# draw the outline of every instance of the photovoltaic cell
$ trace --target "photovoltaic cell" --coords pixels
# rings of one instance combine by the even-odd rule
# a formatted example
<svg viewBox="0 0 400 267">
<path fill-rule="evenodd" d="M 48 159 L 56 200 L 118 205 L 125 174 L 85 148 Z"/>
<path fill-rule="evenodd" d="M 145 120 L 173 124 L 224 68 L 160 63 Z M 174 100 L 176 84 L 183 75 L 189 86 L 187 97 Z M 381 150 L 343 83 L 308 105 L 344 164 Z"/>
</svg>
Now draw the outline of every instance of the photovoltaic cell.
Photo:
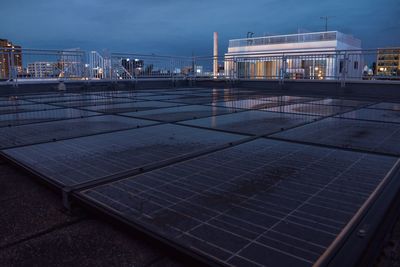
<svg viewBox="0 0 400 267">
<path fill-rule="evenodd" d="M 331 105 L 344 106 L 353 107 L 357 107 L 366 106 L 364 105 L 372 104 L 372 102 L 355 100 L 345 99 L 326 98 L 326 99 L 308 102 L 310 104 L 314 104 Z"/>
<path fill-rule="evenodd" d="M 384 109 L 400 111 L 400 103 L 385 102 L 381 102 L 383 103 L 376 104 L 369 107 L 369 108 L 380 109 Z"/>
<path fill-rule="evenodd" d="M 365 108 L 342 114 L 339 117 L 354 119 L 369 120 L 377 121 L 388 122 L 400 123 L 400 111 L 392 110 L 370 109 Z"/>
<path fill-rule="evenodd" d="M 396 158 L 261 139 L 146 173 L 92 188 L 81 192 L 82 196 L 127 220 L 140 225 L 159 236 L 226 265 L 288 266 L 311 266 L 325 250 L 349 221 L 395 163 Z"/>
<path fill-rule="evenodd" d="M 58 140 L 95 134 L 144 126 L 156 123 L 146 120 L 136 119 L 110 115 L 103 116 L 95 116 L 83 118 L 65 120 L 32 124 L 17 126 L 0 128 L 0 148 L 8 148 L 17 146 L 33 144 L 41 142 L 52 142 Z"/>
<path fill-rule="evenodd" d="M 139 97 L 148 96 L 156 96 L 157 94 L 145 92 L 137 91 L 101 91 L 97 92 L 93 92 L 89 94 L 98 95 L 105 97 L 127 98 L 131 98 L 135 99 Z"/>
<path fill-rule="evenodd" d="M 137 102 L 133 102 L 116 104 L 104 105 L 81 107 L 82 108 L 88 110 L 101 112 L 106 113 L 114 113 L 133 112 L 153 109 L 170 107 L 179 106 L 183 104 L 176 103 L 172 103 L 157 101 L 139 101 Z"/>
<path fill-rule="evenodd" d="M 81 95 L 69 95 L 71 94 L 63 95 L 62 94 L 52 97 L 33 97 L 28 100 L 40 103 L 49 103 L 56 102 L 75 101 L 87 101 L 89 100 L 94 101 L 99 100 L 104 98 L 102 96 L 94 95 L 83 94 Z"/>
<path fill-rule="evenodd" d="M 197 126 L 234 132 L 246 134 L 259 135 L 269 134 L 278 131 L 282 130 L 309 122 L 311 122 L 319 117 L 305 115 L 271 112 L 249 110 L 251 111 L 246 111 L 237 113 L 205 118 L 201 119 L 184 121 L 180 123 L 187 125 Z"/>
<path fill-rule="evenodd" d="M 161 125 L 92 136 L 66 140 L 57 142 L 42 144 L 4 150 L 5 154 L 36 171 L 46 177 L 64 185 L 74 185 L 112 175 L 119 172 L 133 169 L 197 151 L 241 139 L 243 136 L 221 133 L 181 126 L 166 124 Z"/>
<path fill-rule="evenodd" d="M 263 110 L 270 111 L 289 113 L 305 114 L 310 115 L 329 116 L 340 113 L 352 110 L 353 109 L 352 107 L 348 107 L 328 105 L 311 104 L 305 103 L 307 104 L 299 104 L 283 105 L 275 107 L 263 109 Z"/>
<path fill-rule="evenodd" d="M 25 99 L 33 99 L 42 98 L 51 97 L 68 96 L 77 96 L 81 94 L 75 93 L 64 93 L 56 92 L 54 93 L 49 93 L 31 94 L 27 94 L 19 96 L 18 97 L 18 98 Z"/>
<path fill-rule="evenodd" d="M 221 101 L 213 103 L 212 104 L 213 106 L 217 106 L 229 108 L 250 109 L 256 110 L 261 109 L 279 106 L 279 105 L 283 105 L 285 103 L 272 102 L 258 99 L 254 98 L 256 99 L 245 99 L 239 100 L 225 101 Z"/>
<path fill-rule="evenodd" d="M 237 109 L 230 108 L 216 107 L 197 105 L 190 105 L 186 106 L 181 106 L 168 108 L 156 109 L 136 112 L 126 113 L 122 115 L 138 117 L 140 118 L 151 119 L 169 122 L 200 118 L 204 117 L 215 116 L 223 114 L 233 113 L 237 111 Z"/>
<path fill-rule="evenodd" d="M 185 97 L 174 99 L 168 100 L 171 101 L 184 104 L 205 104 L 215 102 L 219 99 L 216 97 L 208 97 L 210 96 L 204 97 L 199 97 L 194 96 L 190 97 Z"/>
<path fill-rule="evenodd" d="M 177 99 L 182 97 L 182 95 L 176 94 L 157 94 L 159 95 L 149 96 L 142 96 L 137 99 L 144 100 L 148 100 L 152 101 L 157 100 L 172 100 Z"/>
<path fill-rule="evenodd" d="M 15 106 L 27 104 L 31 104 L 31 102 L 19 99 L 11 98 L 2 98 L 4 99 L 0 99 L 0 107 Z"/>
<path fill-rule="evenodd" d="M 46 110 L 61 108 L 56 106 L 44 104 L 24 104 L 22 105 L 18 104 L 20 105 L 6 106 L 0 106 L 0 114 L 5 114 L 23 112 L 35 111 Z"/>
<path fill-rule="evenodd" d="M 290 96 L 281 95 L 277 96 L 274 96 L 262 98 L 264 100 L 275 102 L 283 102 L 298 103 L 321 100 L 318 98 L 310 97 L 294 96 Z"/>
<path fill-rule="evenodd" d="M 326 118 L 326 119 L 283 132 L 271 136 L 294 141 L 306 142 L 329 145 L 340 147 L 360 149 L 362 150 L 393 154 L 394 155 L 400 155 L 400 125 L 391 123 L 385 123 L 366 121 L 348 119 L 332 118 Z"/>
<path fill-rule="evenodd" d="M 96 99 L 82 100 L 66 101 L 50 103 L 48 104 L 52 104 L 65 107 L 78 107 L 86 106 L 107 105 L 112 105 L 122 103 L 133 102 L 134 100 L 133 99 L 125 98 L 109 98 L 103 97 L 105 98 Z"/>
<path fill-rule="evenodd" d="M 69 108 L 60 108 L 60 109 L 37 111 L 26 112 L 7 114 L 0 115 L 0 127 L 20 125 L 39 122 L 57 120 L 85 117 L 96 115 L 99 113 Z"/>
</svg>

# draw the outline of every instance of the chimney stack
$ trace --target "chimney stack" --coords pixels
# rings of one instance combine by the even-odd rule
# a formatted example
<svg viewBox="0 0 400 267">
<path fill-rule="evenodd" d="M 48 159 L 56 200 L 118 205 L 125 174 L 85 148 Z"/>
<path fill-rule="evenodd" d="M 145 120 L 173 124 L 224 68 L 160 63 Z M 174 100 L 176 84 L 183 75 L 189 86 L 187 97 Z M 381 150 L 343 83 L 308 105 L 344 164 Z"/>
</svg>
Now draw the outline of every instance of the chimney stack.
<svg viewBox="0 0 400 267">
<path fill-rule="evenodd" d="M 214 78 L 217 78 L 218 74 L 218 32 L 214 32 L 214 41 L 213 64 L 213 72 Z"/>
</svg>

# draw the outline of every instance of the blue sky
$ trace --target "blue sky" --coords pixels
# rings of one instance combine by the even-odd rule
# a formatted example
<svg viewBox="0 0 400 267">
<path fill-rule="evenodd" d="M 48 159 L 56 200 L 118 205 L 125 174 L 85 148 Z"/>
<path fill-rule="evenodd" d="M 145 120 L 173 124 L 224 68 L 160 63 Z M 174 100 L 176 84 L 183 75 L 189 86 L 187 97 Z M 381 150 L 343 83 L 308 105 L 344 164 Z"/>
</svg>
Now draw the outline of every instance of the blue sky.
<svg viewBox="0 0 400 267">
<path fill-rule="evenodd" d="M 400 0 L 310 0 L 306 1 L 290 0 L 140 0 L 71 0 L 67 1 L 51 0 L 12 0 L 1 3 L 0 30 L 0 38 L 6 38 L 27 48 L 44 48 L 48 49 L 79 48 L 87 50 L 100 50 L 106 49 L 115 52 L 150 53 L 176 55 L 210 55 L 212 51 L 212 37 L 214 31 L 218 31 L 220 38 L 220 53 L 226 52 L 229 39 L 245 37 L 248 31 L 254 32 L 256 37 L 266 34 L 281 34 L 296 33 L 299 27 L 312 31 L 324 30 L 324 23 L 319 16 L 334 16 L 329 23 L 329 29 L 351 34 L 362 40 L 363 48 L 372 48 L 390 46 L 400 46 Z"/>
</svg>

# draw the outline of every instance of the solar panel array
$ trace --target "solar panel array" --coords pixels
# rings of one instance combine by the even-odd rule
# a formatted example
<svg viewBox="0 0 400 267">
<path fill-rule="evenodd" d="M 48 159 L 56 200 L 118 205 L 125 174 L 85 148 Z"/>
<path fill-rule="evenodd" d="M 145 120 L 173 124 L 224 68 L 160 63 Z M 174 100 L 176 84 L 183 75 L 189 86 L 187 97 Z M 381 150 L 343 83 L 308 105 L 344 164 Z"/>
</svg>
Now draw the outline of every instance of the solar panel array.
<svg viewBox="0 0 400 267">
<path fill-rule="evenodd" d="M 126 91 L 106 91 L 57 94 L 47 93 L 0 98 L 0 147 L 2 154 L 61 188 L 68 187 L 83 201 L 124 221 L 214 263 L 238 266 L 311 266 L 324 252 L 391 169 L 400 153 L 400 102 L 377 102 L 354 99 L 283 95 L 261 90 L 196 88 L 148 89 Z"/>
</svg>

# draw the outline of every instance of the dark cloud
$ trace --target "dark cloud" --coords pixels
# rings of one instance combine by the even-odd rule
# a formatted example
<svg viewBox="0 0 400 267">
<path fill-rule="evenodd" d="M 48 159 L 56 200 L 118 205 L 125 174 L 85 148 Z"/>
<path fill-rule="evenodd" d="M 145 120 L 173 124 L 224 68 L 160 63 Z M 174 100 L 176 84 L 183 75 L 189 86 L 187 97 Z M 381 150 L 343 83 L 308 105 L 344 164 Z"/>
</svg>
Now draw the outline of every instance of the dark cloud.
<svg viewBox="0 0 400 267">
<path fill-rule="evenodd" d="M 89 50 L 101 50 L 106 48 L 112 51 L 122 51 L 142 53 L 180 54 L 212 54 L 212 31 L 220 32 L 221 52 L 226 50 L 229 39 L 244 37 L 249 30 L 260 36 L 267 33 L 275 34 L 295 33 L 299 27 L 314 31 L 322 30 L 324 23 L 318 18 L 324 15 L 335 16 L 330 22 L 330 29 L 352 34 L 361 39 L 365 48 L 371 48 L 387 46 L 400 46 L 400 21 L 397 17 L 400 12 L 400 0 L 378 0 L 311 0 L 300 2 L 296 0 L 253 0 L 249 1 L 237 0 L 148 0 L 144 1 L 130 0 L 73 0 L 69 1 L 49 0 L 15 0 L 2 3 L 2 16 L 0 16 L 0 38 L 7 38 L 25 47 L 36 48 L 63 48 L 78 47 Z"/>
</svg>

